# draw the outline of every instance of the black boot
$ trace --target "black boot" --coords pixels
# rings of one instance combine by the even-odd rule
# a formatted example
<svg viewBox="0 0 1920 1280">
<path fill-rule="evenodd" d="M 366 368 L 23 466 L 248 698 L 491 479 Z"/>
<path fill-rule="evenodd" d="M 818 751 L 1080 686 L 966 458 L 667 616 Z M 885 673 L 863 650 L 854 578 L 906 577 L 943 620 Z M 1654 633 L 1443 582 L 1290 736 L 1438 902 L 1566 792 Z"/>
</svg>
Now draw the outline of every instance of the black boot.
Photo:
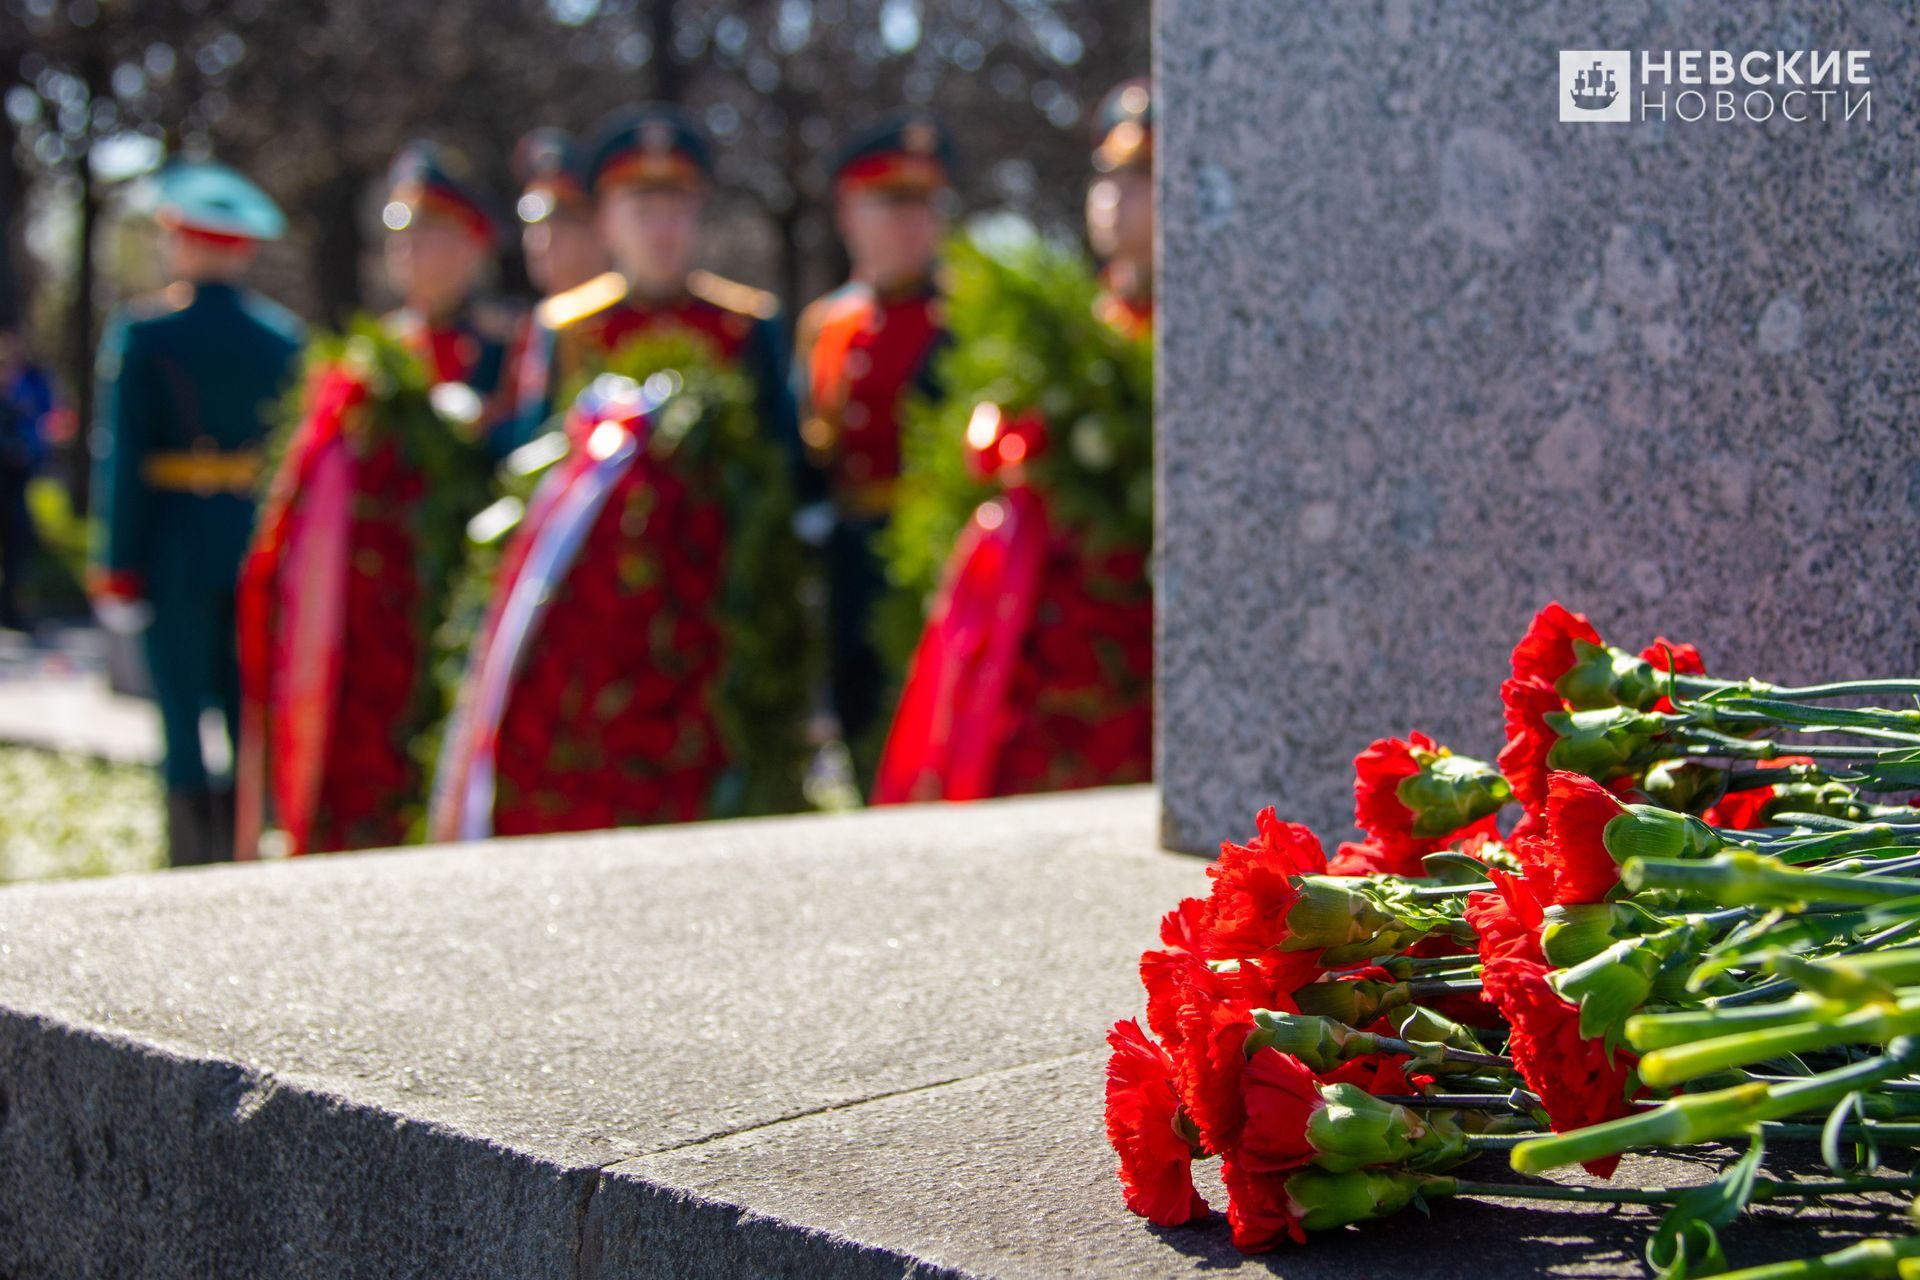
<svg viewBox="0 0 1920 1280">
<path fill-rule="evenodd" d="M 234 833 L 235 793 L 231 786 L 216 786 L 207 790 L 208 816 L 208 862 L 232 861 L 234 857 Z"/>
<path fill-rule="evenodd" d="M 169 855 L 170 865 L 177 867 L 203 864 L 211 860 L 210 827 L 211 809 L 208 790 L 202 787 L 169 790 L 166 796 Z"/>
</svg>

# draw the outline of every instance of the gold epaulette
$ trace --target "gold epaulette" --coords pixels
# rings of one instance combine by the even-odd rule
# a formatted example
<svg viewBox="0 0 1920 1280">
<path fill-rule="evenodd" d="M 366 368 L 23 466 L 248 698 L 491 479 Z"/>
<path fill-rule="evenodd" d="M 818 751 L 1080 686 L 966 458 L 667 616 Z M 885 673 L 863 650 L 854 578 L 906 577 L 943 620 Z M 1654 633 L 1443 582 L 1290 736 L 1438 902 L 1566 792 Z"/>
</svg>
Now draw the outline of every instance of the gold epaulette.
<svg viewBox="0 0 1920 1280">
<path fill-rule="evenodd" d="M 858 482 L 844 482 L 835 486 L 832 495 L 834 504 L 843 514 L 856 518 L 875 518 L 890 514 L 895 508 L 897 485 L 893 479 L 882 478 Z"/>
<path fill-rule="evenodd" d="M 687 290 L 693 296 L 721 308 L 761 320 L 769 320 L 778 314 L 778 300 L 772 293 L 701 270 L 695 270 L 688 275 Z"/>
<path fill-rule="evenodd" d="M 573 288 L 543 300 L 536 309 L 536 315 L 541 325 L 550 330 L 565 329 L 620 302 L 628 295 L 629 287 L 625 277 L 617 271 L 609 271 Z"/>
</svg>

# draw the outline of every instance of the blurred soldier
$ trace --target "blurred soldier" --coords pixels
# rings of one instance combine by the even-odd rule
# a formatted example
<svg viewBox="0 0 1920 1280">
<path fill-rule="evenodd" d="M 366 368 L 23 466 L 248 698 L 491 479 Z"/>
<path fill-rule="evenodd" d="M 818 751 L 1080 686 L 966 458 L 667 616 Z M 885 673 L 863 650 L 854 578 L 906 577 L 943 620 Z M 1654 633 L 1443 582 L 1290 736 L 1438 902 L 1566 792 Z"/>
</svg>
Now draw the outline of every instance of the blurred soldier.
<svg viewBox="0 0 1920 1280">
<path fill-rule="evenodd" d="M 711 152 L 705 139 L 685 113 L 667 104 L 641 104 L 608 117 L 587 147 L 585 170 L 600 234 L 616 268 L 544 301 L 538 309 L 525 360 L 517 373 L 520 402 L 518 425 L 522 440 L 540 433 L 568 407 L 561 401 L 597 372 L 631 338 L 663 328 L 687 329 L 712 341 L 721 360 L 739 365 L 753 381 L 761 428 L 785 448 L 797 449 L 797 434 L 773 295 L 692 267 L 713 174 Z"/>
<path fill-rule="evenodd" d="M 957 396 L 976 399 L 963 436 L 969 471 L 999 488 L 966 523 L 933 599 L 871 792 L 874 803 L 965 799 L 1148 781 L 1152 764 L 1152 587 L 1147 565 L 1151 539 L 1153 221 L 1151 95 L 1147 81 L 1135 79 L 1109 93 L 1096 116 L 1087 209 L 1089 238 L 1102 262 L 1088 325 L 1086 293 L 1073 290 L 1072 314 L 1048 315 L 1029 302 L 1029 337 L 969 333 L 954 367 L 975 381 Z M 1074 384 L 1095 367 L 1106 371 L 1097 388 Z M 961 294 L 968 316 L 981 299 Z M 991 283 L 991 272 L 966 287 Z M 1023 366 L 1046 371 L 1036 380 Z"/>
<path fill-rule="evenodd" d="M 479 301 L 477 296 L 497 249 L 501 228 L 490 204 L 454 154 L 429 143 L 414 142 L 397 154 L 389 173 L 389 195 L 381 216 L 388 230 L 384 256 L 390 283 L 403 303 L 386 317 L 387 328 L 415 348 L 437 383 L 465 384 L 480 399 L 479 426 L 497 453 L 513 443 L 496 429 L 512 408 L 507 362 L 516 320 L 508 309 Z"/>
<path fill-rule="evenodd" d="M 522 225 L 521 236 L 528 277 L 543 298 L 563 293 L 609 270 L 608 258 L 594 223 L 593 204 L 581 166 L 579 150 L 571 136 L 558 128 L 541 128 L 526 135 L 515 149 L 515 170 L 523 190 L 515 208 Z"/>
<path fill-rule="evenodd" d="M 262 447 L 294 369 L 301 338 L 298 322 L 276 305 L 238 285 L 260 242 L 280 237 L 286 220 L 271 200 L 245 178 L 218 163 L 173 163 L 158 174 L 156 210 L 169 286 L 159 295 L 133 304 L 110 325 L 99 354 L 101 420 L 94 440 L 102 521 L 89 586 L 108 625 L 145 626 L 145 649 L 164 730 L 169 851 L 175 866 L 231 858 L 231 789 L 214 789 L 202 753 L 199 719 L 210 706 L 224 713 L 230 743 L 237 733 L 239 691 L 235 649 L 235 593 L 238 570 L 251 531 Z"/>
<path fill-rule="evenodd" d="M 1097 305 L 1098 316 L 1128 337 L 1141 337 L 1151 332 L 1153 317 L 1154 198 L 1152 174 L 1152 102 L 1149 81 L 1143 78 L 1126 81 L 1108 94 L 1096 113 L 1093 161 L 1097 176 L 1088 189 L 1087 222 L 1090 243 L 1102 262 L 1103 293 Z"/>
<path fill-rule="evenodd" d="M 825 499 L 830 523 L 826 533 L 830 693 L 842 732 L 863 775 L 869 766 L 866 740 L 883 710 L 887 676 L 871 633 L 873 610 L 886 585 L 875 542 L 889 518 L 901 465 L 900 415 L 904 400 L 915 391 L 932 395 L 932 356 L 945 339 L 934 272 L 944 221 L 940 206 L 950 184 L 953 148 L 941 126 L 920 115 L 891 117 L 851 139 L 834 163 L 836 223 L 852 264 L 849 282 L 807 307 L 799 321 L 795 364 L 802 402 L 802 437 L 815 475 L 806 496 Z"/>
<path fill-rule="evenodd" d="M 21 587 L 36 537 L 27 504 L 28 483 L 45 459 L 47 446 L 46 423 L 53 411 L 52 387 L 43 370 L 31 360 L 23 336 L 15 327 L 0 328 L 0 627 L 27 631 L 31 623 L 21 601 Z"/>
</svg>

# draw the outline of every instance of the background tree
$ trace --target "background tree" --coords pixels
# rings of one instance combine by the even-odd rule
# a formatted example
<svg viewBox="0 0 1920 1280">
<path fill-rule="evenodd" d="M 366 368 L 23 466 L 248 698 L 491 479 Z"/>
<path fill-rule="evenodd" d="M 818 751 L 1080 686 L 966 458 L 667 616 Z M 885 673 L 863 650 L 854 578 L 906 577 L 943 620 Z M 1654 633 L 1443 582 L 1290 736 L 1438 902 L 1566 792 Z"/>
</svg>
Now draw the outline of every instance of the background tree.
<svg viewBox="0 0 1920 1280">
<path fill-rule="evenodd" d="M 27 315 L 84 419 L 90 408 L 88 369 L 102 309 L 152 282 L 146 254 L 111 233 L 125 179 L 170 150 L 217 155 L 258 179 L 289 211 L 291 233 L 260 264 L 265 287 L 311 319 L 330 324 L 354 308 L 384 304 L 370 249 L 382 175 L 389 158 L 408 138 L 428 136 L 467 153 L 506 201 L 512 143 L 536 124 L 584 129 L 617 104 L 653 95 L 684 102 L 719 143 L 720 187 L 706 256 L 718 270 L 778 291 L 792 309 L 836 282 L 845 264 L 832 235 L 826 161 L 844 132 L 902 103 L 925 107 L 944 118 L 961 144 L 961 209 L 1009 208 L 1057 230 L 1077 227 L 1086 174 L 1086 114 L 1114 82 L 1147 69 L 1146 0 L 562 0 L 334 0 L 318 5 L 244 0 L 0 0 L 0 87 L 7 115 L 0 192 L 8 266 L 0 269 L 0 312 Z M 501 281 L 510 291 L 524 284 L 510 252 Z"/>
</svg>

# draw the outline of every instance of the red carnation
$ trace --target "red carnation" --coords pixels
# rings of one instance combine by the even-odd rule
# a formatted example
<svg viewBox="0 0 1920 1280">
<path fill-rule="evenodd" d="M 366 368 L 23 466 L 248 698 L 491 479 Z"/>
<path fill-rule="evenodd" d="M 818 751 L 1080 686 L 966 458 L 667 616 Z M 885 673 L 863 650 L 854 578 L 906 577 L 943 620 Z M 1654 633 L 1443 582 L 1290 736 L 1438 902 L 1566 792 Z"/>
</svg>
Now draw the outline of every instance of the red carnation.
<svg viewBox="0 0 1920 1280">
<path fill-rule="evenodd" d="M 1321 973 L 1318 951 L 1274 952 L 1265 960 L 1244 960 L 1216 970 L 1188 951 L 1172 949 L 1144 951 L 1140 961 L 1140 975 L 1147 994 L 1148 1027 L 1170 1048 L 1177 1050 L 1183 1039 L 1181 1027 L 1182 1010 L 1194 1005 L 1207 1006 L 1225 1003 L 1249 1010 L 1257 1008 L 1297 1013 L 1293 994 L 1298 988 L 1317 979 Z"/>
<path fill-rule="evenodd" d="M 1412 832 L 1416 815 L 1397 795 L 1400 782 L 1419 773 L 1421 765 L 1414 755 L 1415 749 L 1432 753 L 1437 745 L 1425 735 L 1414 730 L 1406 741 L 1393 738 L 1375 740 L 1355 758 L 1355 825 L 1368 834 L 1390 862 L 1406 860 L 1394 858 L 1396 854 L 1412 854 L 1415 848 L 1424 853 L 1440 846 L 1438 841 L 1417 840 Z M 1412 859 L 1414 869 L 1405 874 L 1419 874 L 1417 857 Z"/>
<path fill-rule="evenodd" d="M 1700 675 L 1705 673 L 1704 661 L 1697 647 L 1686 642 L 1672 642 L 1662 636 L 1657 638 L 1638 655 L 1659 671 L 1680 674 Z"/>
<path fill-rule="evenodd" d="M 1343 877 L 1360 877 L 1374 875 L 1421 874 L 1424 868 L 1408 871 L 1401 870 L 1403 858 L 1394 851 L 1373 840 L 1362 842 L 1343 842 L 1337 847 L 1335 856 L 1329 861 L 1328 874 Z"/>
<path fill-rule="evenodd" d="M 1328 1084 L 1352 1084 L 1374 1095 L 1408 1095 L 1418 1091 L 1408 1077 L 1401 1059 L 1388 1054 L 1366 1054 L 1348 1060 L 1324 1075 L 1321 1082 Z M 1394 1035 L 1393 1029 L 1383 1017 L 1370 1031 L 1385 1035 Z M 1452 1016 L 1443 1005 L 1438 1008 L 1441 1013 Z M 1429 1076 L 1422 1076 L 1421 1080 L 1431 1080 Z"/>
<path fill-rule="evenodd" d="M 1574 641 L 1581 640 L 1598 645 L 1601 641 L 1598 633 L 1585 616 L 1568 610 L 1557 602 L 1551 602 L 1535 615 L 1511 656 L 1513 678 L 1517 680 L 1537 679 L 1551 688 L 1576 662 Z"/>
<path fill-rule="evenodd" d="M 1484 964 L 1490 957 L 1517 954 L 1545 959 L 1539 948 L 1538 935 L 1544 921 L 1544 905 L 1535 889 L 1526 879 L 1491 866 L 1487 871 L 1498 891 L 1470 894 L 1464 914 L 1477 933 L 1479 956 Z"/>
<path fill-rule="evenodd" d="M 1113 1053 L 1108 1066 L 1106 1093 L 1106 1127 L 1109 1140 L 1120 1158 L 1120 1175 L 1129 1209 L 1162 1227 L 1178 1226 L 1208 1216 L 1209 1206 L 1192 1185 L 1191 1166 L 1193 1152 L 1176 1127 L 1179 1117 L 1171 1064 L 1167 1054 L 1143 1035 L 1135 1020 L 1117 1022 L 1107 1037 Z"/>
<path fill-rule="evenodd" d="M 1580 1036 L 1578 1007 L 1554 992 L 1547 980 L 1553 970 L 1540 948 L 1538 934 L 1542 906 L 1529 883 L 1504 873 L 1493 872 L 1497 893 L 1475 893 L 1468 898 L 1467 917 L 1480 933 L 1483 989 L 1510 1024 L 1509 1052 L 1524 1079 L 1544 1103 L 1552 1130 L 1566 1131 L 1626 1115 L 1631 1109 L 1628 1091 L 1635 1057 L 1624 1052 L 1609 1052 L 1604 1042 Z M 1599 1177 L 1610 1177 L 1618 1163 L 1618 1156 L 1586 1163 L 1588 1171 Z"/>
<path fill-rule="evenodd" d="M 1779 795 L 1776 786 L 1768 785 L 1727 792 L 1701 816 L 1710 825 L 1730 830 L 1752 830 L 1767 824 L 1766 806 Z M 1803 756 L 1784 756 L 1757 762 L 1758 769 L 1777 769 L 1813 764 L 1812 758 Z"/>
<path fill-rule="evenodd" d="M 1493 814 L 1450 830 L 1421 835 L 1416 832 L 1422 816 L 1401 799 L 1401 786 L 1447 753 L 1435 741 L 1415 730 L 1406 739 L 1388 738 L 1374 741 L 1355 758 L 1355 824 L 1370 837 L 1363 845 L 1342 845 L 1332 867 L 1332 875 L 1386 874 L 1417 877 L 1426 874 L 1421 858 L 1476 830 L 1495 831 Z"/>
<path fill-rule="evenodd" d="M 1286 1187 L 1287 1175 L 1259 1173 L 1248 1169 L 1231 1157 L 1223 1161 L 1222 1176 L 1229 1196 L 1228 1217 L 1234 1245 L 1243 1253 L 1268 1252 L 1284 1242 L 1304 1243 L 1306 1236 Z"/>
<path fill-rule="evenodd" d="M 1237 1162 L 1250 1171 L 1271 1173 L 1289 1170 L 1312 1162 L 1317 1154 L 1308 1137 L 1308 1126 L 1314 1114 L 1325 1107 L 1317 1075 L 1299 1059 L 1270 1047 L 1260 1048 L 1248 1062 L 1241 1080 L 1246 1118 L 1234 1156 Z"/>
<path fill-rule="evenodd" d="M 1556 770 L 1550 775 L 1545 813 L 1545 836 L 1528 836 L 1516 842 L 1516 852 L 1533 877 L 1551 886 L 1550 904 L 1601 903 L 1619 881 L 1618 866 L 1603 843 L 1606 826 L 1624 811 L 1620 801 L 1605 787 L 1582 774 Z"/>
<path fill-rule="evenodd" d="M 1252 1003 L 1236 1000 L 1209 1001 L 1203 998 L 1184 1002 L 1177 1011 L 1180 1040 L 1174 1051 L 1178 1096 L 1197 1129 L 1203 1150 L 1220 1155 L 1235 1146 L 1246 1117 L 1240 1083 L 1245 1066 L 1244 1042 L 1253 1029 Z"/>
<path fill-rule="evenodd" d="M 1565 711 L 1565 702 L 1549 683 L 1536 677 L 1516 678 L 1502 683 L 1501 695 L 1505 710 L 1507 741 L 1496 762 L 1531 820 L 1537 821 L 1547 798 L 1548 757 L 1559 735 L 1546 723 L 1545 716 Z"/>
<path fill-rule="evenodd" d="M 1328 865 L 1318 840 L 1306 826 L 1280 822 L 1270 806 L 1257 816 L 1258 835 L 1246 845 L 1223 843 L 1218 861 L 1207 870 L 1214 882 L 1208 905 L 1205 931 L 1211 947 L 1219 956 L 1254 956 L 1287 940 L 1286 914 L 1299 898 L 1292 876 L 1325 873 Z"/>
</svg>

